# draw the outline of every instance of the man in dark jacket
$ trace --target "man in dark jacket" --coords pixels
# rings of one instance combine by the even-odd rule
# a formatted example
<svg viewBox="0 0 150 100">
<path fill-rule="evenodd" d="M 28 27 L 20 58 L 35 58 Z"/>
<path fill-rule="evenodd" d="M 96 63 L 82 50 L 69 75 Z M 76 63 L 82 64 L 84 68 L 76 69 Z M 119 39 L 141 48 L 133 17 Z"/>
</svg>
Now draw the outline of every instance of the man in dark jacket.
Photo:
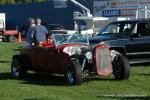
<svg viewBox="0 0 150 100">
<path fill-rule="evenodd" d="M 36 45 L 40 45 L 44 42 L 46 41 L 46 36 L 48 33 L 48 32 L 45 26 L 41 25 L 41 19 L 40 18 L 36 18 L 36 26 L 34 28 L 31 33 L 33 33 L 31 35 L 33 38 L 33 43 Z"/>
<path fill-rule="evenodd" d="M 29 24 L 28 28 L 27 37 L 27 42 L 28 44 L 26 45 L 31 46 L 33 41 L 32 39 L 34 38 L 31 37 L 31 33 L 35 26 L 35 20 L 33 18 L 29 18 L 28 21 L 28 26 Z"/>
</svg>

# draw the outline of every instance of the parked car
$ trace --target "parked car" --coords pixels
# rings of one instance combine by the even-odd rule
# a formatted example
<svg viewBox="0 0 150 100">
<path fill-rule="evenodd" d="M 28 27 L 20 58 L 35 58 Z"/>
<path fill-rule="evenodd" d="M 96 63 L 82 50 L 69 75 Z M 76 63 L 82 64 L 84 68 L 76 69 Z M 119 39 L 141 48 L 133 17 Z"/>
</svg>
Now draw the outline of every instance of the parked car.
<svg viewBox="0 0 150 100">
<path fill-rule="evenodd" d="M 64 29 L 64 27 L 62 25 L 58 24 L 48 24 L 48 29 L 51 30 L 57 30 Z"/>
<path fill-rule="evenodd" d="M 138 20 L 133 20 L 121 21 L 113 22 L 109 24 L 95 37 L 90 38 L 89 41 L 91 45 L 95 45 L 100 43 L 104 43 L 110 46 L 110 50 L 114 50 L 114 51 L 123 55 L 127 57 L 130 63 L 130 64 L 141 63 L 146 63 L 150 62 L 150 20 L 142 19 Z"/>
<path fill-rule="evenodd" d="M 66 34 L 66 30 L 62 25 L 58 24 L 49 24 L 47 25 L 46 26 L 47 30 L 51 33 L 56 34 Z"/>
<path fill-rule="evenodd" d="M 112 52 L 114 51 L 110 51 L 108 46 L 104 44 L 99 44 L 93 47 L 92 48 L 89 44 L 88 36 L 84 35 L 70 34 L 53 34 L 54 43 L 51 43 L 47 42 L 43 43 L 43 46 L 34 46 L 26 47 L 21 50 L 19 54 L 13 56 L 12 60 L 11 71 L 13 76 L 17 78 L 20 77 L 25 77 L 27 73 L 28 69 L 29 70 L 37 72 L 43 72 L 51 74 L 64 74 L 66 78 L 68 83 L 72 85 L 81 84 L 83 80 L 83 79 L 87 74 L 92 75 L 108 76 L 109 75 L 113 73 L 116 79 L 120 80 L 127 79 L 129 78 L 130 74 L 130 66 L 125 56 L 118 54 Z M 82 41 L 85 40 L 87 41 Z"/>
</svg>

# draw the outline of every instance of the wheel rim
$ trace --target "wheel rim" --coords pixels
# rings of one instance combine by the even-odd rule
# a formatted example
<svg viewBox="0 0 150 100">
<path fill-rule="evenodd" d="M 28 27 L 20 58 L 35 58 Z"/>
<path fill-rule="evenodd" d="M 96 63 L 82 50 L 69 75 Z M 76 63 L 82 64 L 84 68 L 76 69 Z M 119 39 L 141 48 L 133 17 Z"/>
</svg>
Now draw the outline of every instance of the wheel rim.
<svg viewBox="0 0 150 100">
<path fill-rule="evenodd" d="M 69 71 L 68 69 L 67 76 L 67 77 L 69 84 L 74 84 L 74 80 L 75 82 L 74 77 L 74 72 L 70 69 Z"/>
<path fill-rule="evenodd" d="M 14 36 L 10 36 L 9 39 L 10 42 L 15 42 L 15 37 Z"/>
<path fill-rule="evenodd" d="M 19 69 L 20 65 L 19 67 L 19 62 L 16 60 L 13 61 L 12 70 L 12 74 L 14 77 L 18 77 L 19 75 Z"/>
</svg>

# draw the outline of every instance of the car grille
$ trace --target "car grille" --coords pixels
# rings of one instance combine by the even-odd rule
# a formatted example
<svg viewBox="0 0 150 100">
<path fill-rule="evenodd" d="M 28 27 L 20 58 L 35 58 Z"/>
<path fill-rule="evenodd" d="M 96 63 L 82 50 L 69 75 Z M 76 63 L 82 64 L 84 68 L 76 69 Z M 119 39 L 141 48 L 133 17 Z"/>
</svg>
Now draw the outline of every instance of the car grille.
<svg viewBox="0 0 150 100">
<path fill-rule="evenodd" d="M 96 61 L 97 73 L 100 75 L 105 75 L 103 76 L 108 75 L 112 73 L 112 69 L 111 58 L 109 49 L 104 47 L 100 47 L 96 49 Z"/>
</svg>

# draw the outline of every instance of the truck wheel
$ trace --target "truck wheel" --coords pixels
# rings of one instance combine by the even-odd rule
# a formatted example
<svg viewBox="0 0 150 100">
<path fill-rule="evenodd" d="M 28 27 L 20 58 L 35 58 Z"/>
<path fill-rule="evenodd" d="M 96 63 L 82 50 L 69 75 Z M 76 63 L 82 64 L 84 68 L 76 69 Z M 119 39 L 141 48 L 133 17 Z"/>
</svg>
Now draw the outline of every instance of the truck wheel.
<svg viewBox="0 0 150 100">
<path fill-rule="evenodd" d="M 71 85 L 80 85 L 82 83 L 83 79 L 83 75 L 81 70 L 81 66 L 78 60 L 76 59 L 70 59 L 70 61 L 68 63 L 67 70 L 65 74 L 65 76 L 67 80 L 67 82 Z"/>
<path fill-rule="evenodd" d="M 8 39 L 10 42 L 15 42 L 16 41 L 16 37 L 12 35 L 13 36 L 9 36 Z"/>
<path fill-rule="evenodd" d="M 113 72 L 116 79 L 119 80 L 128 79 L 130 75 L 130 65 L 127 58 L 124 56 L 120 54 L 117 54 L 114 58 L 112 62 L 113 68 Z"/>
<path fill-rule="evenodd" d="M 19 56 L 17 59 L 17 57 L 13 59 L 11 66 L 11 72 L 13 76 L 13 77 L 18 78 L 22 78 L 27 75 L 27 70 L 26 70 L 22 67 L 21 66 L 21 62 L 19 58 Z"/>
</svg>

